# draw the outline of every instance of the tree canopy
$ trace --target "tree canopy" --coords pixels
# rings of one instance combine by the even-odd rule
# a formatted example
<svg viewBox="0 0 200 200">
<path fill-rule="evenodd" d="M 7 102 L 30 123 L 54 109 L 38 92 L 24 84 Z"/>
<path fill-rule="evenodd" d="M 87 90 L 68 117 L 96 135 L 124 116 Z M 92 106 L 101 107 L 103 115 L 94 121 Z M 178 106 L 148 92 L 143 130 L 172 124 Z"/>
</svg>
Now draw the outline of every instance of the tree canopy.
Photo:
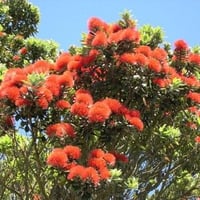
<svg viewBox="0 0 200 200">
<path fill-rule="evenodd" d="M 1 27 L 0 40 L 1 44 L 0 51 L 0 101 L 1 107 L 0 158 L 0 198 L 4 199 L 65 200 L 133 199 L 137 200 L 152 199 L 190 199 L 200 196 L 200 133 L 200 52 L 198 47 L 192 48 L 183 40 L 176 40 L 173 47 L 163 40 L 163 32 L 161 28 L 148 25 L 138 28 L 136 22 L 128 12 L 124 12 L 117 23 L 107 23 L 101 19 L 92 16 L 88 23 L 88 32 L 83 35 L 81 47 L 70 47 L 68 51 L 59 53 L 55 41 L 43 41 L 31 36 L 37 31 L 39 16 L 37 8 L 26 1 L 13 1 L 7 0 L 0 4 L 0 15 Z"/>
</svg>

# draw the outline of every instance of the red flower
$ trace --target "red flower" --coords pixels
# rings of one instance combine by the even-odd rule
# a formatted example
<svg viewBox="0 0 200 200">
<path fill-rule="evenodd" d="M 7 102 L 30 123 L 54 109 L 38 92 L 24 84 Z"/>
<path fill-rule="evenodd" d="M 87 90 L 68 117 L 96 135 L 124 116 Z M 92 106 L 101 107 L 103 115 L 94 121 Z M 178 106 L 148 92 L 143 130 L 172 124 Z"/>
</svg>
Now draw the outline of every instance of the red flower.
<svg viewBox="0 0 200 200">
<path fill-rule="evenodd" d="M 125 28 L 127 29 L 123 29 L 121 32 L 121 36 L 120 34 L 121 38 L 121 40 L 126 40 L 130 41 L 139 42 L 140 36 L 139 32 L 134 29 L 130 28 Z"/>
<path fill-rule="evenodd" d="M 200 82 L 195 76 L 189 77 L 184 76 L 180 76 L 181 80 L 186 84 L 190 86 L 197 87 L 199 87 L 200 86 Z"/>
<path fill-rule="evenodd" d="M 102 30 L 106 31 L 109 27 L 105 22 L 98 18 L 94 17 L 93 17 L 89 19 L 88 22 L 88 28 L 91 32 L 92 31 L 96 32 L 98 30 Z"/>
<path fill-rule="evenodd" d="M 111 175 L 109 169 L 108 171 L 107 167 L 106 167 L 99 169 L 99 173 L 101 181 L 102 180 L 108 180 L 106 179 L 110 178 Z"/>
<path fill-rule="evenodd" d="M 60 109 L 67 109 L 71 107 L 69 106 L 71 106 L 69 102 L 65 100 L 58 100 L 56 103 L 56 107 Z"/>
<path fill-rule="evenodd" d="M 66 153 L 62 150 L 64 149 L 57 148 L 53 150 L 49 155 L 47 159 L 47 164 L 50 165 L 54 167 L 64 168 L 66 164 L 68 161 L 68 159 Z"/>
<path fill-rule="evenodd" d="M 160 62 L 157 60 L 153 58 L 150 58 L 149 61 L 148 65 L 149 69 L 150 69 L 158 73 L 159 72 L 160 72 L 162 68 Z"/>
<path fill-rule="evenodd" d="M 105 168 L 106 167 L 106 163 L 104 159 L 100 157 L 101 158 L 95 158 L 97 157 L 93 158 L 90 158 L 88 161 L 88 166 L 94 167 L 94 168 L 98 170 L 98 169 Z"/>
<path fill-rule="evenodd" d="M 37 100 L 37 105 L 43 109 L 47 109 L 49 105 L 49 104 L 48 100 L 44 97 L 39 97 Z"/>
<path fill-rule="evenodd" d="M 68 158 L 71 159 L 79 159 L 81 155 L 81 149 L 79 147 L 70 145 L 66 145 L 68 146 L 64 147 L 63 151 L 66 153 Z"/>
<path fill-rule="evenodd" d="M 77 166 L 77 162 L 75 161 L 71 161 L 69 162 L 65 165 L 63 169 L 66 171 L 68 171 L 72 168 L 76 166 Z"/>
<path fill-rule="evenodd" d="M 177 76 L 177 74 L 176 69 L 166 64 L 165 64 L 162 69 L 162 73 L 163 72 L 170 75 Z"/>
<path fill-rule="evenodd" d="M 109 32 L 112 33 L 117 32 L 122 29 L 120 25 L 118 24 L 111 24 L 109 27 Z"/>
<path fill-rule="evenodd" d="M 19 97 L 20 99 L 20 92 L 18 87 L 14 86 L 10 87 L 8 87 L 1 89 L 0 97 L 3 98 L 7 98 L 12 101 L 15 102 Z"/>
<path fill-rule="evenodd" d="M 15 104 L 15 105 L 19 107 L 24 106 L 28 106 L 32 104 L 30 100 L 20 97 L 16 99 Z"/>
<path fill-rule="evenodd" d="M 178 40 L 173 44 L 175 45 L 175 49 L 178 50 L 187 50 L 188 48 L 188 47 L 187 43 L 183 40 Z"/>
<path fill-rule="evenodd" d="M 32 73 L 45 73 L 54 68 L 54 64 L 53 66 L 52 64 L 45 60 L 39 60 L 35 62 L 35 63 L 24 68 L 25 73 L 29 74 Z"/>
<path fill-rule="evenodd" d="M 28 92 L 28 87 L 26 86 L 22 86 L 22 88 L 21 86 L 19 90 L 21 95 L 26 95 Z"/>
<path fill-rule="evenodd" d="M 126 163 L 128 162 L 128 160 L 127 156 L 126 156 L 123 154 L 118 153 L 114 152 L 111 153 L 115 156 L 115 157 L 117 161 L 120 161 Z"/>
<path fill-rule="evenodd" d="M 36 95 L 40 98 L 44 98 L 48 101 L 46 102 L 50 102 L 53 98 L 53 96 L 51 92 L 51 91 L 44 86 L 40 87 L 37 89 Z"/>
<path fill-rule="evenodd" d="M 81 68 L 82 64 L 82 62 L 80 61 L 72 60 L 68 63 L 67 68 L 69 71 L 76 71 Z"/>
<path fill-rule="evenodd" d="M 80 165 L 77 165 L 73 167 L 69 170 L 69 173 L 67 177 L 68 180 L 74 180 L 75 178 L 79 178 L 83 181 L 85 182 L 86 181 L 91 181 L 95 186 L 98 185 L 98 184 L 100 180 L 99 174 L 98 174 L 97 170 L 92 167 L 88 167 L 86 168 Z"/>
<path fill-rule="evenodd" d="M 190 91 L 187 96 L 187 98 L 191 99 L 192 100 L 197 103 L 200 103 L 200 93 L 194 92 L 192 92 Z"/>
<path fill-rule="evenodd" d="M 87 117 L 89 112 L 89 109 L 87 105 L 83 103 L 74 103 L 73 105 L 72 103 L 71 110 L 70 109 L 71 113 L 72 113 L 81 117 Z"/>
<path fill-rule="evenodd" d="M 43 86 L 39 88 L 38 89 L 36 93 L 37 97 L 38 97 L 37 102 L 38 105 L 43 109 L 47 109 L 50 101 L 53 99 L 53 96 L 50 90 Z"/>
<path fill-rule="evenodd" d="M 84 57 L 83 58 L 83 64 L 86 65 L 90 64 L 92 62 L 96 59 L 99 54 L 99 51 L 95 49 L 91 49 L 89 52 L 89 55 L 88 55 Z"/>
<path fill-rule="evenodd" d="M 132 28 L 126 28 L 110 34 L 108 40 L 109 43 L 117 43 L 124 40 L 129 41 L 135 42 L 138 43 L 140 38 L 140 36 L 139 32 Z"/>
<path fill-rule="evenodd" d="M 132 118 L 127 118 L 127 121 L 132 125 L 136 127 L 139 131 L 143 131 L 144 127 L 144 125 L 141 119 L 137 117 L 130 117 Z"/>
<path fill-rule="evenodd" d="M 85 89 L 81 89 L 83 88 L 79 89 L 78 89 L 75 94 L 76 95 L 84 93 L 89 94 L 91 95 L 90 91 Z"/>
<path fill-rule="evenodd" d="M 63 75 L 58 76 L 58 81 L 60 85 L 69 86 L 67 87 L 72 87 L 74 85 L 73 74 L 69 71 L 65 71 L 63 74 Z"/>
<path fill-rule="evenodd" d="M 22 84 L 23 82 L 23 81 L 27 80 L 27 76 L 24 71 L 23 69 L 19 68 L 12 68 L 14 69 L 9 69 L 4 76 L 4 80 L 2 84 L 5 86 L 17 86 Z"/>
<path fill-rule="evenodd" d="M 84 179 L 85 181 L 89 180 L 90 181 L 96 186 L 97 186 L 100 180 L 100 177 L 97 171 L 97 170 L 92 167 L 89 167 L 85 168 L 86 177 Z"/>
<path fill-rule="evenodd" d="M 190 54 L 189 57 L 189 62 L 199 65 L 200 65 L 200 55 L 198 54 Z"/>
<path fill-rule="evenodd" d="M 103 122 L 110 117 L 111 113 L 111 110 L 108 105 L 104 102 L 96 102 L 96 103 L 92 105 L 92 106 L 89 110 L 88 117 L 90 122 Z"/>
<path fill-rule="evenodd" d="M 123 105 L 122 106 L 119 111 L 120 114 L 124 115 L 129 113 L 129 109 Z"/>
<path fill-rule="evenodd" d="M 48 136 L 53 136 L 62 137 L 67 135 L 71 137 L 74 137 L 75 135 L 75 131 L 72 125 L 68 123 L 55 123 L 57 124 L 50 125 L 46 128 L 46 132 Z"/>
<path fill-rule="evenodd" d="M 95 149 L 91 151 L 90 154 L 91 157 L 102 158 L 104 155 L 105 154 L 103 150 L 101 149 Z"/>
<path fill-rule="evenodd" d="M 122 30 L 115 32 L 110 34 L 108 38 L 108 43 L 119 43 L 117 42 L 121 41 L 121 34 Z"/>
<path fill-rule="evenodd" d="M 135 61 L 138 65 L 142 65 L 143 66 L 148 64 L 148 60 L 145 55 L 141 54 L 142 53 L 138 53 L 136 54 L 135 55 Z"/>
<path fill-rule="evenodd" d="M 45 87 L 51 91 L 52 95 L 57 96 L 61 95 L 60 94 L 60 91 L 61 87 L 60 89 L 59 75 L 53 75 L 55 74 L 51 75 L 48 77 L 47 78 L 44 84 Z"/>
<path fill-rule="evenodd" d="M 130 53 L 125 53 L 121 55 L 120 54 L 119 61 L 120 61 L 124 63 L 135 64 L 136 64 L 135 55 L 136 54 Z"/>
<path fill-rule="evenodd" d="M 160 61 L 165 61 L 167 58 L 167 53 L 164 49 L 160 48 L 156 48 L 152 51 L 151 55 L 152 57 Z"/>
<path fill-rule="evenodd" d="M 72 57 L 69 53 L 62 53 L 57 59 L 56 61 L 55 70 L 60 71 L 61 70 L 65 70 L 66 69 L 68 64 Z"/>
<path fill-rule="evenodd" d="M 126 112 L 125 114 L 126 118 L 132 117 L 136 117 L 140 118 L 141 116 L 140 112 L 138 110 L 132 109 L 133 110 L 128 110 L 127 114 Z"/>
<path fill-rule="evenodd" d="M 114 166 L 116 161 L 116 159 L 114 155 L 110 153 L 105 153 L 103 157 L 108 164 L 112 166 Z"/>
<path fill-rule="evenodd" d="M 153 83 L 157 84 L 159 87 L 164 88 L 168 86 L 169 86 L 169 84 L 173 81 L 170 79 L 156 78 L 154 80 L 153 78 Z"/>
<path fill-rule="evenodd" d="M 200 136 L 196 136 L 195 141 L 196 143 L 200 143 Z"/>
<path fill-rule="evenodd" d="M 122 104 L 116 99 L 108 98 L 107 97 L 104 101 L 109 107 L 113 113 L 119 114 L 121 111 Z"/>
<path fill-rule="evenodd" d="M 135 51 L 136 53 L 140 53 L 143 54 L 147 57 L 149 57 L 151 54 L 151 48 L 148 46 L 147 46 L 142 45 L 138 47 Z"/>
<path fill-rule="evenodd" d="M 107 44 L 107 37 L 105 33 L 106 32 L 99 31 L 97 32 L 96 33 L 96 34 L 93 40 L 92 41 L 91 45 L 94 46 L 106 46 Z"/>
<path fill-rule="evenodd" d="M 78 177 L 83 180 L 84 178 L 85 180 L 85 167 L 81 165 L 77 165 L 69 169 L 69 173 L 67 177 L 68 180 L 73 180 L 77 177 Z"/>
<path fill-rule="evenodd" d="M 88 92 L 83 92 L 85 91 L 81 92 L 79 91 L 81 90 L 78 90 L 75 95 L 75 99 L 76 103 L 82 103 L 88 105 L 92 105 L 93 103 L 93 99 L 90 93 Z"/>
</svg>

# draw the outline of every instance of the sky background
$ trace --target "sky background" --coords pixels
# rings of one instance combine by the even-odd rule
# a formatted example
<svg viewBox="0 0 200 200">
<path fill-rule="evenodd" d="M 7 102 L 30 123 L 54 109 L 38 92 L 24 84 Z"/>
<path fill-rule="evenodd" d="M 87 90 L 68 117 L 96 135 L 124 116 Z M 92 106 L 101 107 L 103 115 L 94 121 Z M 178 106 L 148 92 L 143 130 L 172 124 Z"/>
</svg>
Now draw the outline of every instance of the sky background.
<svg viewBox="0 0 200 200">
<path fill-rule="evenodd" d="M 176 39 L 184 39 L 191 46 L 200 45 L 200 0 L 95 0 L 74 0 L 70 1 L 66 0 L 29 0 L 40 9 L 41 19 L 38 28 L 38 33 L 36 36 L 42 39 L 49 39 L 57 42 L 62 50 L 66 51 L 72 45 L 80 45 L 81 33 L 87 32 L 87 22 L 90 17 L 98 17 L 109 23 L 115 22 L 120 19 L 120 14 L 125 10 L 130 10 L 133 16 L 138 22 L 138 27 L 147 24 L 154 26 L 158 26 L 162 27 L 165 33 L 165 40 L 173 44 Z"/>
</svg>

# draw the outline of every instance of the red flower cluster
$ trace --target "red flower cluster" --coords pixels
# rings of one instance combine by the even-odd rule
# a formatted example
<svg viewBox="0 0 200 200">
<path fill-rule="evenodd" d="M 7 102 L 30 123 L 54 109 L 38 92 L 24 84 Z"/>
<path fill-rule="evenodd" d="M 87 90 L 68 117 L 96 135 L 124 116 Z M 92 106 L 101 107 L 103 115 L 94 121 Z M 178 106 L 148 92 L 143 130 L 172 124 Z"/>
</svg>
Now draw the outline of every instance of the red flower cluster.
<svg viewBox="0 0 200 200">
<path fill-rule="evenodd" d="M 87 37 L 86 42 L 87 45 L 91 45 L 93 47 L 105 47 L 110 44 L 114 43 L 118 43 L 122 41 L 128 41 L 134 43 L 138 43 L 140 39 L 140 35 L 138 31 L 133 27 L 123 28 L 116 24 L 115 25 L 111 24 L 108 24 L 97 18 L 91 18 L 88 23 L 89 33 Z"/>
<path fill-rule="evenodd" d="M 164 88 L 168 86 L 170 83 L 171 85 L 172 80 L 168 78 L 155 78 L 154 80 L 153 78 L 153 83 L 157 84 L 160 88 Z"/>
<path fill-rule="evenodd" d="M 193 87 L 200 87 L 200 80 L 199 80 L 194 76 L 189 76 L 189 77 L 182 75 L 180 75 L 179 78 L 187 85 Z"/>
<path fill-rule="evenodd" d="M 22 68 L 9 69 L 5 75 L 5 77 L 1 84 L 0 89 L 0 99 L 5 99 L 11 101 L 16 106 L 26 106 L 35 105 L 43 109 L 47 109 L 52 101 L 63 92 L 65 87 L 72 87 L 74 83 L 74 78 L 72 73 L 66 70 L 62 75 L 57 75 L 51 74 L 52 69 L 53 70 L 58 68 L 54 65 L 43 60 L 40 60 L 35 63 L 21 69 Z M 35 81 L 34 83 L 34 78 L 32 79 L 29 77 L 34 76 L 41 75 L 43 74 L 45 78 L 41 82 Z"/>
<path fill-rule="evenodd" d="M 59 99 L 56 103 L 56 106 L 57 108 L 62 110 L 63 109 L 67 109 L 71 107 L 70 103 L 68 101 L 61 99 L 60 101 Z"/>
<path fill-rule="evenodd" d="M 198 54 L 191 53 L 190 55 L 189 53 L 189 56 L 188 61 L 192 63 L 200 66 L 200 55 Z"/>
<path fill-rule="evenodd" d="M 124 163 L 128 163 L 128 157 L 121 153 L 113 152 L 111 153 L 115 156 L 116 160 L 116 161 L 120 161 Z"/>
<path fill-rule="evenodd" d="M 98 171 L 99 175 L 101 180 L 105 180 L 109 178 L 110 177 L 110 173 L 107 167 L 107 165 L 112 166 L 114 166 L 116 160 L 114 155 L 110 153 L 106 153 L 104 152 L 100 149 L 94 149 L 90 154 L 90 156 L 88 160 L 88 166 L 92 167 Z"/>
<path fill-rule="evenodd" d="M 188 47 L 187 43 L 183 40 L 177 40 L 174 44 L 175 46 L 173 59 L 174 61 L 187 62 L 188 60 L 189 47 Z"/>
<path fill-rule="evenodd" d="M 58 123 L 51 125 L 50 125 L 46 128 L 46 132 L 48 136 L 66 137 L 64 136 L 74 137 L 75 135 L 75 131 L 72 125 L 71 124 L 62 122 L 63 123 Z"/>
<path fill-rule="evenodd" d="M 100 149 L 96 149 L 91 152 L 89 157 L 88 160 L 88 165 L 86 166 L 81 165 L 77 163 L 78 160 L 81 156 L 81 151 L 79 147 L 70 145 L 68 145 L 63 148 L 57 148 L 52 151 L 49 155 L 47 159 L 47 164 L 61 169 L 67 172 L 68 173 L 67 178 L 69 180 L 73 180 L 77 178 L 84 182 L 88 181 L 97 186 L 101 180 L 106 180 L 110 178 L 110 174 L 109 170 L 107 166 L 111 166 L 111 167 L 115 165 L 115 160 L 116 160 L 114 155 L 110 153 L 106 153 L 102 150 Z"/>
<path fill-rule="evenodd" d="M 130 110 L 121 104 L 117 99 L 107 98 L 104 99 L 100 101 L 93 103 L 93 99 L 89 91 L 81 89 L 79 89 L 75 94 L 75 101 L 72 105 L 70 110 L 72 114 L 78 115 L 78 116 L 86 118 L 92 123 L 101 122 L 101 123 L 108 119 L 113 114 L 121 115 L 125 115 L 128 122 L 132 125 L 136 127 L 139 131 L 143 130 L 144 126 L 140 118 L 140 116 L 139 111 L 136 111 Z M 134 113 L 138 112 L 136 116 L 132 113 L 136 112 Z"/>
<path fill-rule="evenodd" d="M 187 94 L 187 98 L 188 98 L 197 103 L 200 103 L 200 93 L 195 92 L 191 92 L 191 91 Z"/>
<path fill-rule="evenodd" d="M 134 53 L 125 53 L 119 56 L 116 56 L 117 59 L 122 63 L 128 63 L 134 65 L 140 66 L 142 67 L 146 67 L 153 71 L 157 73 L 161 72 L 161 71 L 163 67 L 167 62 L 167 53 L 164 49 L 160 48 L 157 48 L 153 50 L 151 50 L 151 48 L 147 46 L 138 46 L 134 51 Z"/>
<path fill-rule="evenodd" d="M 187 43 L 183 40 L 178 40 L 173 44 L 175 45 L 175 49 L 178 50 L 187 50 L 188 48 L 188 47 Z"/>
<path fill-rule="evenodd" d="M 90 154 L 90 156 L 88 160 L 88 165 L 89 166 L 85 167 L 81 165 L 78 165 L 70 169 L 69 173 L 67 177 L 70 180 L 74 180 L 75 178 L 79 178 L 84 182 L 88 180 L 96 186 L 97 186 L 100 181 L 103 180 L 108 180 L 106 179 L 110 178 L 110 173 L 107 167 L 107 165 L 112 166 L 114 166 L 115 162 L 115 156 L 110 153 L 105 153 L 103 150 L 99 149 L 94 149 Z"/>
<path fill-rule="evenodd" d="M 85 167 L 81 165 L 77 165 L 71 168 L 67 177 L 68 180 L 74 180 L 75 178 L 79 178 L 80 180 L 84 182 L 88 181 L 95 185 L 96 187 L 99 184 L 100 180 L 99 174 L 98 174 L 97 170 L 92 167 Z"/>
<path fill-rule="evenodd" d="M 47 164 L 53 166 L 53 167 L 57 167 L 65 170 L 69 170 L 70 169 L 77 164 L 76 161 L 77 160 L 81 157 L 81 150 L 80 148 L 76 146 L 69 145 L 62 148 L 55 148 L 49 155 L 47 159 Z"/>
<path fill-rule="evenodd" d="M 111 113 L 111 110 L 109 106 L 103 101 L 99 101 L 92 105 L 90 109 L 89 110 L 88 114 L 88 118 L 90 122 L 103 122 L 110 117 Z"/>
</svg>

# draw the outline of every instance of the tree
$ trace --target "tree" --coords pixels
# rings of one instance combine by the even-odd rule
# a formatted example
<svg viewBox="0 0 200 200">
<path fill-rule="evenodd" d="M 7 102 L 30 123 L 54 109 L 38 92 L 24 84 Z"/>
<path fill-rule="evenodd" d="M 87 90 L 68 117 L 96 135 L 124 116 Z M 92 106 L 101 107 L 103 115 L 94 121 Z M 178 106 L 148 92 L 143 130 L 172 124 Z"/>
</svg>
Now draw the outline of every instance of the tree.
<svg viewBox="0 0 200 200">
<path fill-rule="evenodd" d="M 14 185 L 4 184 L 7 192 L 2 191 L 2 195 L 15 194 L 16 199 L 28 199 L 32 197 L 40 199 L 106 199 L 136 199 L 140 200 L 149 199 L 188 199 L 199 195 L 200 177 L 199 173 L 200 169 L 199 151 L 200 99 L 200 56 L 198 47 L 191 49 L 184 40 L 176 40 L 174 49 L 168 44 L 163 42 L 163 34 L 161 29 L 146 25 L 138 30 L 135 22 L 128 13 L 124 13 L 117 23 L 109 24 L 97 18 L 90 18 L 88 25 L 89 32 L 83 36 L 81 47 L 71 47 L 68 52 L 64 52 L 56 58 L 55 62 L 33 59 L 33 64 L 28 64 L 21 68 L 11 68 L 4 73 L 0 89 L 0 98 L 6 110 L 29 136 L 24 139 L 24 136 L 16 136 L 14 141 L 4 136 L 3 143 L 11 144 L 7 153 L 2 147 L 2 166 L 12 166 L 10 160 L 14 157 L 20 179 L 15 179 Z M 17 130 L 13 130 L 12 135 L 17 135 Z"/>
<path fill-rule="evenodd" d="M 17 75 L 21 68 L 26 65 L 34 63 L 37 59 L 53 61 L 57 55 L 57 49 L 58 45 L 52 41 L 44 41 L 33 37 L 37 30 L 37 24 L 39 21 L 39 12 L 37 8 L 25 0 L 18 0 L 14 1 L 6 0 L 0 2 L 0 70 L 0 82 L 2 81 L 4 74 L 11 68 L 16 67 L 16 72 L 13 76 Z M 26 134 L 21 135 L 14 126 L 14 118 L 17 116 L 11 116 L 16 112 L 11 110 L 1 101 L 0 116 L 0 167 L 1 171 L 0 180 L 0 199 L 31 199 L 38 187 L 38 182 L 36 185 L 36 179 L 37 175 L 30 170 L 37 167 L 34 161 L 36 157 L 32 150 L 33 148 L 33 138 Z M 16 126 L 20 127 L 19 122 Z"/>
</svg>

